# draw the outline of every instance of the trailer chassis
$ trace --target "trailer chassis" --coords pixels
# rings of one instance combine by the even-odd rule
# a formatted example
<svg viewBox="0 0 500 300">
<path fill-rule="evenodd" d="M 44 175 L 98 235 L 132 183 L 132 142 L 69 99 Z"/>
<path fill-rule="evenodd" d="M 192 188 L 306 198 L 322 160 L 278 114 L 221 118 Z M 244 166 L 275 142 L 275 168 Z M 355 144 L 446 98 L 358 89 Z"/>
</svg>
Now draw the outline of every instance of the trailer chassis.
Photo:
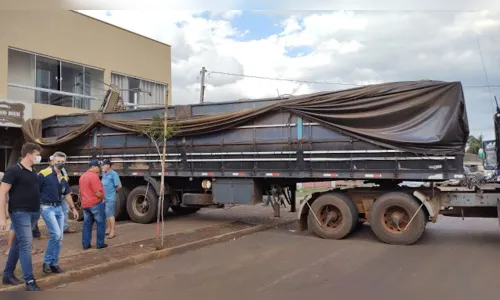
<svg viewBox="0 0 500 300">
<path fill-rule="evenodd" d="M 436 222 L 439 215 L 454 217 L 471 217 L 498 218 L 500 209 L 500 185 L 494 184 L 477 187 L 472 189 L 459 187 L 399 188 L 355 188 L 342 190 L 335 189 L 310 195 L 301 200 L 298 212 L 298 230 L 303 231 L 309 229 L 322 238 L 335 239 L 341 239 L 345 238 L 356 229 L 358 225 L 366 222 L 370 224 L 372 230 L 381 241 L 390 244 L 412 244 L 418 241 L 423 233 L 428 222 Z"/>
</svg>

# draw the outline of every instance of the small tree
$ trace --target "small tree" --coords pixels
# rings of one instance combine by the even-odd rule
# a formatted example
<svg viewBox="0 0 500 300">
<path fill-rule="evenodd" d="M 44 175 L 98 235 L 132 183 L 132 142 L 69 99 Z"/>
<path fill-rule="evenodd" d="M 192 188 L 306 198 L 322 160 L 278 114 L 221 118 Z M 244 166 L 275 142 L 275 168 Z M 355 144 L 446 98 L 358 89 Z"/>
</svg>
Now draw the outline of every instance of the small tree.
<svg viewBox="0 0 500 300">
<path fill-rule="evenodd" d="M 469 136 L 467 144 L 468 147 L 467 150 L 468 153 L 478 154 L 479 150 L 482 148 L 483 138 L 482 134 L 481 134 L 477 137 L 476 137 L 472 135 Z"/>
<path fill-rule="evenodd" d="M 174 136 L 176 130 L 174 126 L 167 126 L 167 133 L 164 137 L 164 121 L 160 115 L 154 115 L 151 120 L 150 124 L 146 125 L 141 128 L 141 134 L 147 136 L 154 145 L 159 155 L 162 155 L 159 146 L 159 142 L 163 140 L 165 136 L 167 140 Z"/>
<path fill-rule="evenodd" d="M 174 136 L 176 130 L 174 126 L 167 126 L 165 119 L 157 115 L 154 115 L 151 120 L 150 124 L 143 127 L 141 131 L 142 134 L 148 137 L 155 147 L 159 156 L 162 157 L 162 171 L 160 187 L 160 193 L 157 205 L 157 228 L 156 232 L 157 246 L 156 245 L 157 250 L 163 248 L 163 240 L 164 236 L 163 232 L 164 226 L 164 218 L 163 207 L 165 199 L 164 198 L 165 191 L 164 190 L 165 183 L 164 176 L 166 169 L 166 160 L 165 155 L 162 155 L 159 146 L 159 142 L 163 141 L 164 145 L 163 146 L 165 152 L 166 142 L 167 140 Z M 159 221 L 161 216 L 162 228 L 160 235 Z"/>
</svg>

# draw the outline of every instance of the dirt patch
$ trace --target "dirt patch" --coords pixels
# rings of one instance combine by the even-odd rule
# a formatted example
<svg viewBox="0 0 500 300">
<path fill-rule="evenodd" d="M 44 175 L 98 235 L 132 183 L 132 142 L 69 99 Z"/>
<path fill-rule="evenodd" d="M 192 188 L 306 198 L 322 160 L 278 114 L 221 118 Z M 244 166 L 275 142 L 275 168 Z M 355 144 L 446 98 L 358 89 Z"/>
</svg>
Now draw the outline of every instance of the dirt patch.
<svg viewBox="0 0 500 300">
<path fill-rule="evenodd" d="M 144 253 L 155 251 L 156 243 L 156 238 L 154 238 L 128 244 L 114 246 L 99 250 L 92 248 L 71 256 L 61 257 L 60 262 L 61 267 L 65 270 L 77 270 L 118 260 L 127 257 Z M 196 241 L 253 227 L 254 225 L 238 221 L 205 228 L 168 235 L 164 236 L 164 248 L 171 248 Z M 52 275 L 43 273 L 41 263 L 36 264 L 34 259 L 34 270 L 35 278 L 39 279 L 45 277 Z M 20 279 L 21 278 L 20 267 L 16 270 Z"/>
<path fill-rule="evenodd" d="M 77 232 L 82 232 L 83 226 L 83 222 L 71 221 L 68 224 L 69 228 Z M 41 217 L 38 223 L 38 224 L 40 232 L 43 237 L 47 238 L 49 237 L 49 233 L 42 218 Z M 0 233 L 0 247 L 6 247 L 8 243 L 7 240 L 9 230 L 4 232 Z M 94 223 L 93 229 L 95 229 L 95 225 Z M 10 222 L 9 225 L 7 226 L 10 226 Z"/>
</svg>

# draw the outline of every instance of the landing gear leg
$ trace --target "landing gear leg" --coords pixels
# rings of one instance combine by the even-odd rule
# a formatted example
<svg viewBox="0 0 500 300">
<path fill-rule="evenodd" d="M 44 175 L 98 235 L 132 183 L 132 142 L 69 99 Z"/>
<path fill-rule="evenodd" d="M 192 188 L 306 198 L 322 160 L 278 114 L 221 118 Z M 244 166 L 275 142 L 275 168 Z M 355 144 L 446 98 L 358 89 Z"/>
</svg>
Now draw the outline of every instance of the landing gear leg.
<svg viewBox="0 0 500 300">
<path fill-rule="evenodd" d="M 280 216 L 281 199 L 280 196 L 282 191 L 280 190 L 282 189 L 273 186 L 271 190 L 272 199 L 271 200 L 271 205 L 273 209 L 274 213 L 274 218 L 279 220 Z"/>
<path fill-rule="evenodd" d="M 290 212 L 296 212 L 296 186 L 295 184 L 290 187 L 290 197 Z"/>
</svg>

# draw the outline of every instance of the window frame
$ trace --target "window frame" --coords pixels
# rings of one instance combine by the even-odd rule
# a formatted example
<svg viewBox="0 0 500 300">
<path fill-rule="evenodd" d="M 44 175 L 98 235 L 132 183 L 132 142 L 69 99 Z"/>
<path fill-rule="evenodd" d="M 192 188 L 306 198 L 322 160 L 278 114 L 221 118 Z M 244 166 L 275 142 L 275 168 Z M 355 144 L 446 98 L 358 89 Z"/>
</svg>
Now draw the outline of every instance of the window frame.
<svg viewBox="0 0 500 300">
<path fill-rule="evenodd" d="M 146 82 L 151 83 L 162 86 L 163 90 L 163 95 L 162 99 L 163 103 L 162 103 L 157 106 L 164 106 L 165 102 L 167 102 L 168 90 L 168 84 L 163 82 L 147 79 L 118 72 L 114 71 L 111 71 L 111 81 L 113 85 L 113 75 L 118 76 L 124 77 L 127 81 L 127 87 L 128 85 L 128 80 L 131 78 L 139 81 L 139 89 L 142 82 Z M 122 104 L 129 109 L 134 110 L 144 108 L 150 108 L 151 106 L 146 104 L 146 105 L 139 104 L 140 100 L 143 94 L 139 92 L 135 92 L 132 100 L 129 93 L 128 99 L 129 97 L 127 104 L 124 100 Z M 126 89 L 130 93 L 132 89 Z M 120 93 L 126 91 L 124 90 L 120 90 Z"/>
<path fill-rule="evenodd" d="M 62 59 L 25 50 L 13 47 L 8 47 L 8 51 L 13 51 L 33 55 L 34 61 L 34 79 L 33 86 L 13 83 L 8 81 L 8 86 L 11 87 L 33 90 L 36 92 L 44 92 L 64 96 L 73 97 L 71 107 L 89 110 L 92 106 L 90 101 L 98 101 L 102 99 L 89 95 L 85 95 L 85 88 L 82 88 L 82 94 L 63 91 L 62 81 L 64 78 L 62 75 L 63 63 L 82 67 L 83 73 L 82 79 L 84 87 L 86 86 L 85 77 L 88 69 L 101 72 L 104 77 L 105 69 L 84 64 Z M 37 87 L 38 72 L 37 71 L 37 58 L 41 57 L 57 61 L 58 73 L 58 90 Z M 88 99 L 88 104 L 84 109 L 83 105 L 76 105 L 76 101 L 75 97 L 84 99 Z M 35 92 L 34 103 L 40 103 Z M 61 106 L 60 104 L 55 106 Z"/>
</svg>

